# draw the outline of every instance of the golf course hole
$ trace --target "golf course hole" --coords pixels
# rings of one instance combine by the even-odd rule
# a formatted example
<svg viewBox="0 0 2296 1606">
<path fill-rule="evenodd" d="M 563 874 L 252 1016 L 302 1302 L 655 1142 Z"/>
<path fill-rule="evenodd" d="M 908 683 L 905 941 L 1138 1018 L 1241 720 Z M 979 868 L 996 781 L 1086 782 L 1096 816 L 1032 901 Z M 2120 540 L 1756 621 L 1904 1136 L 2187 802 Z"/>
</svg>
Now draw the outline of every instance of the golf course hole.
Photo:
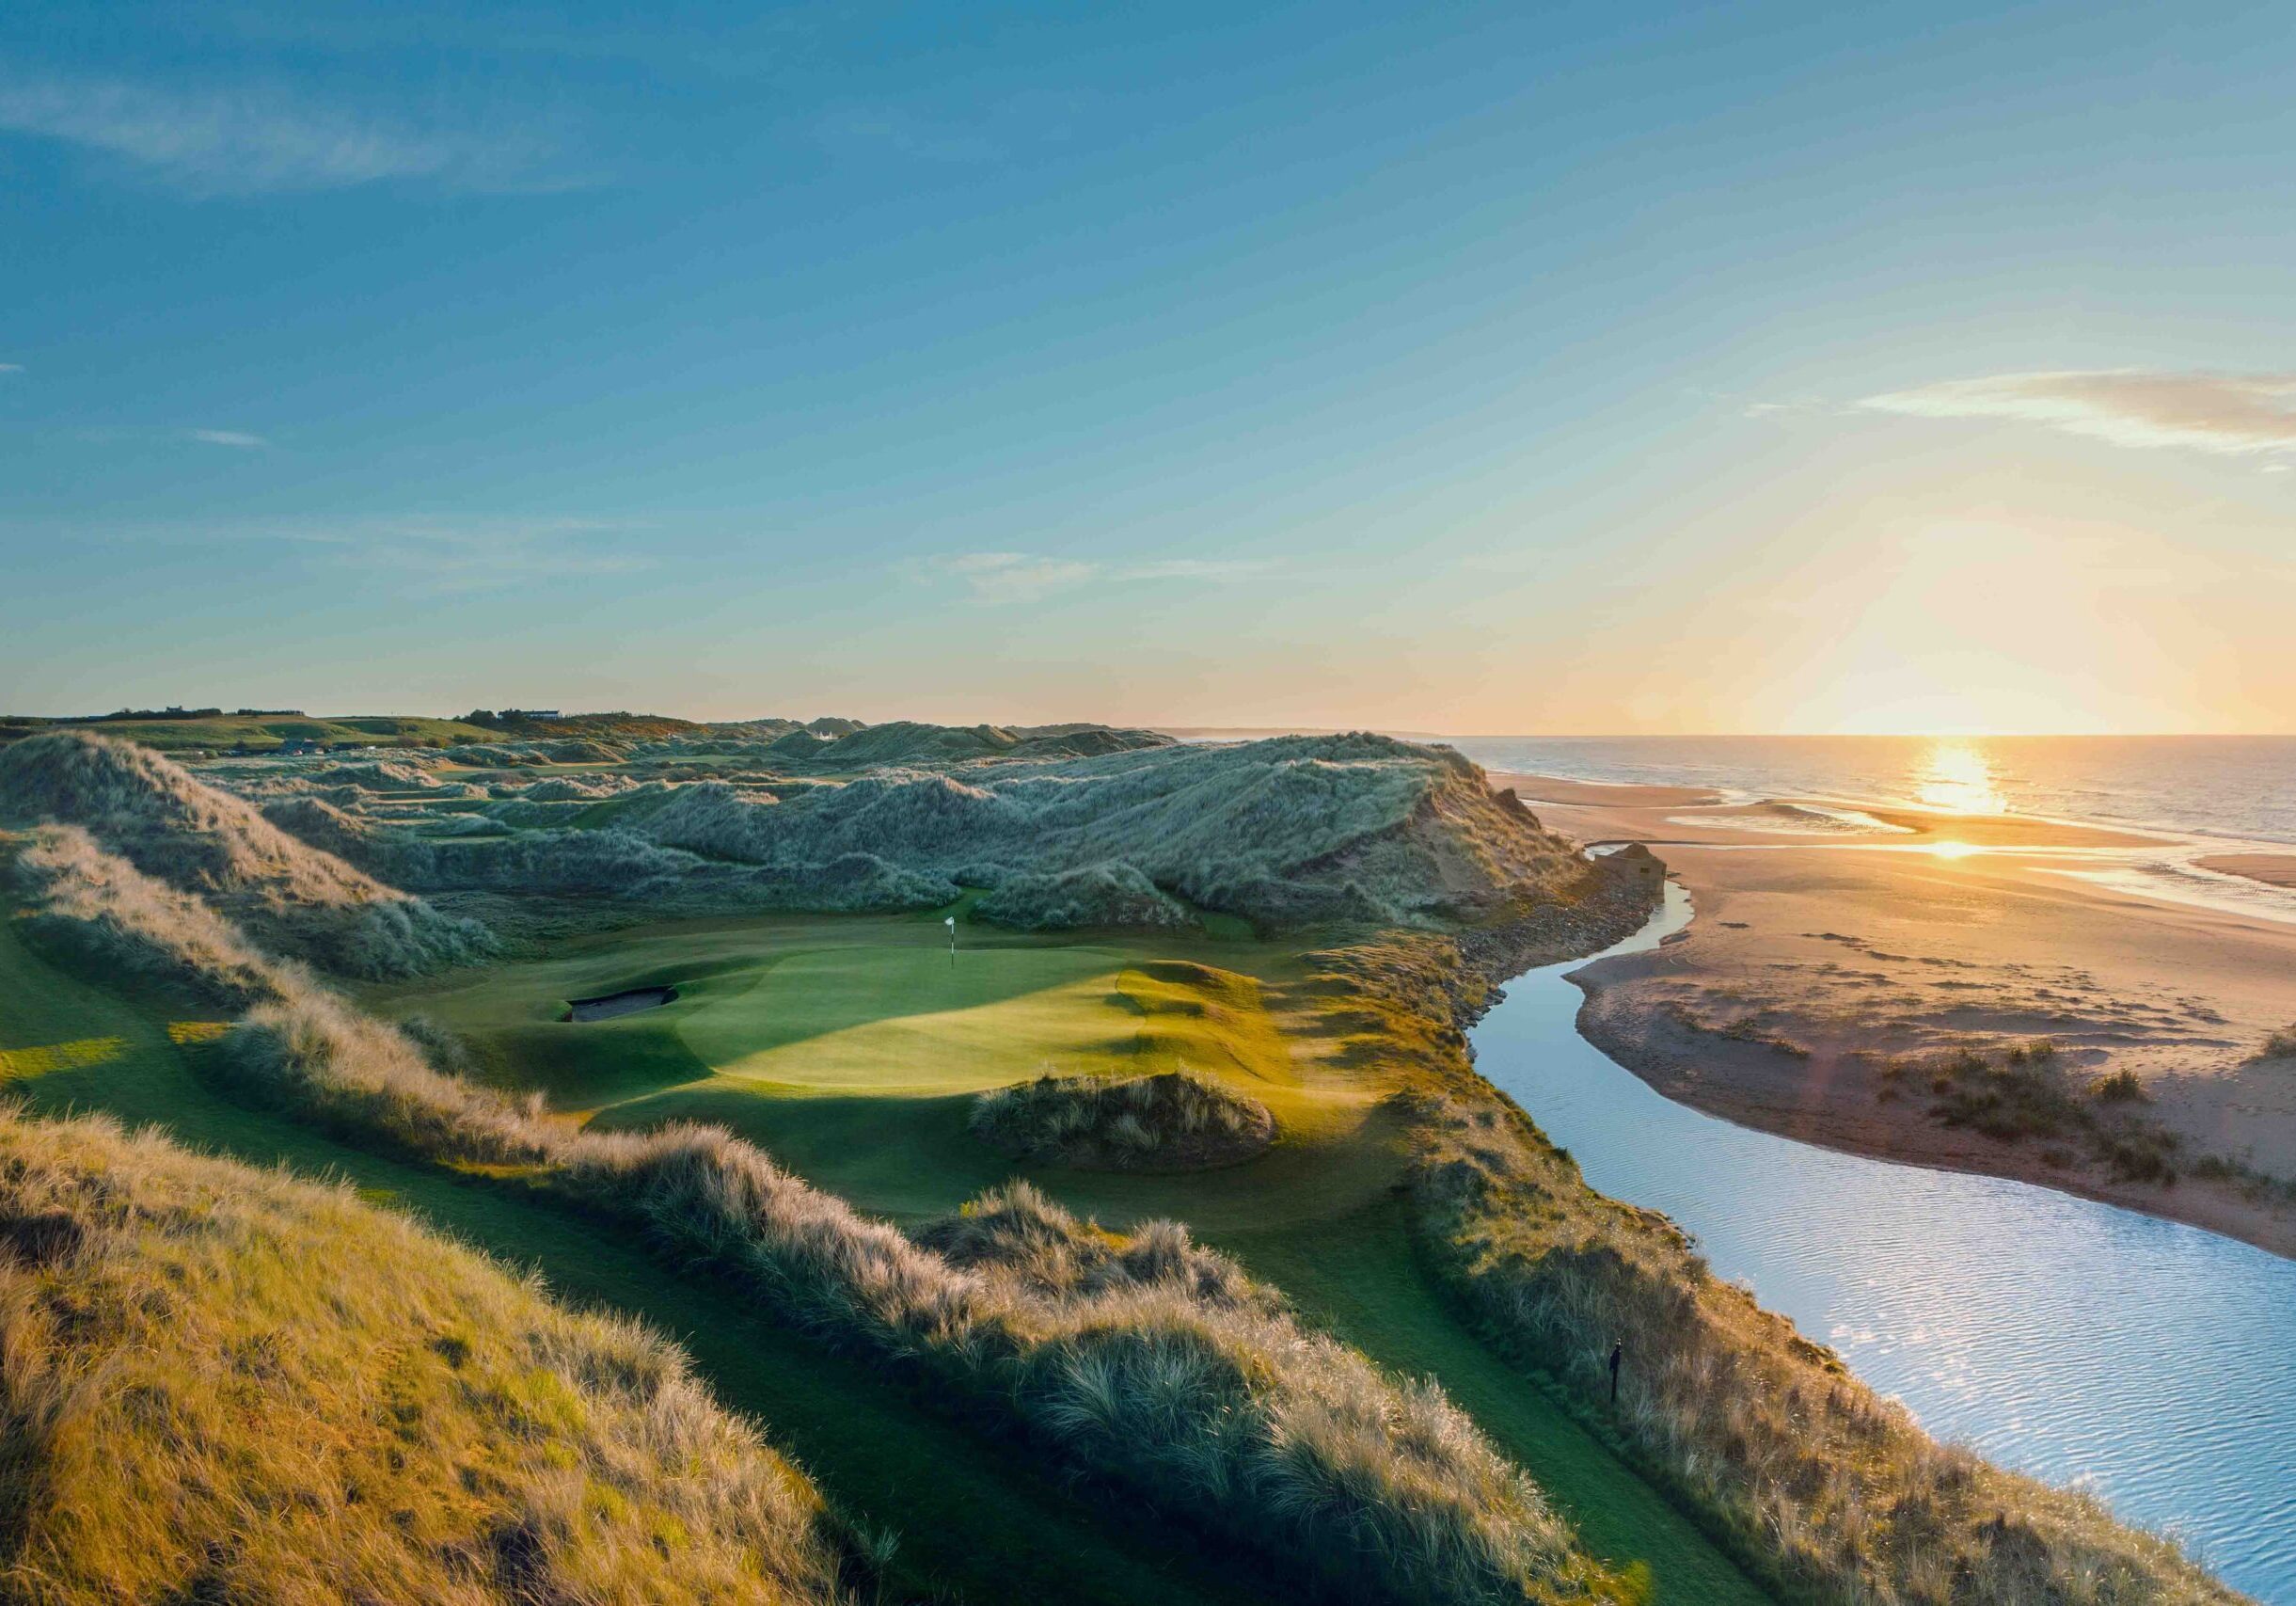
<svg viewBox="0 0 2296 1606">
<path fill-rule="evenodd" d="M 610 1019 L 667 1005 L 679 997 L 676 989 L 668 985 L 630 989 L 588 998 L 570 1000 L 569 1020 L 578 1023 Z"/>
</svg>

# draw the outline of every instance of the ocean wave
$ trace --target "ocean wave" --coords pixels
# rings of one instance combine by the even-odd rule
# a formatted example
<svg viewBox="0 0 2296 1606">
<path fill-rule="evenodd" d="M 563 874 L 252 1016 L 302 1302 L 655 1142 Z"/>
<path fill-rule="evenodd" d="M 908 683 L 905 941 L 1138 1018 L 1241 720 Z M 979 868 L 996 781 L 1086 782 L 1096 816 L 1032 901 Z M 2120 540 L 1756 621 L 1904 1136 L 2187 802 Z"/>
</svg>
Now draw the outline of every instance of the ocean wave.
<svg viewBox="0 0 2296 1606">
<path fill-rule="evenodd" d="M 1858 809 L 1775 800 L 1766 800 L 1719 812 L 1668 817 L 1667 823 L 1686 827 L 1709 827 L 1753 832 L 1819 835 L 1887 834 L 1911 835 L 1909 827 L 1892 824 Z"/>
</svg>

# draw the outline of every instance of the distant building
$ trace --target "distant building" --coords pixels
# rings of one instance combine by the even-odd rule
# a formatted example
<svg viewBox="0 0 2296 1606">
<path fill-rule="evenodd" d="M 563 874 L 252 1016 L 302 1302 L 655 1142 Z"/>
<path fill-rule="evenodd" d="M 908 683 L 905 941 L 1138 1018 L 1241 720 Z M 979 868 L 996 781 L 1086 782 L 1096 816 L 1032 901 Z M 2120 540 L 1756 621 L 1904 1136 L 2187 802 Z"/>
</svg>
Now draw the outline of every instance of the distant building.
<svg viewBox="0 0 2296 1606">
<path fill-rule="evenodd" d="M 530 709 L 505 708 L 500 711 L 500 717 L 506 721 L 523 721 L 539 723 L 559 721 L 562 716 L 561 710 L 554 708 L 533 708 Z"/>
</svg>

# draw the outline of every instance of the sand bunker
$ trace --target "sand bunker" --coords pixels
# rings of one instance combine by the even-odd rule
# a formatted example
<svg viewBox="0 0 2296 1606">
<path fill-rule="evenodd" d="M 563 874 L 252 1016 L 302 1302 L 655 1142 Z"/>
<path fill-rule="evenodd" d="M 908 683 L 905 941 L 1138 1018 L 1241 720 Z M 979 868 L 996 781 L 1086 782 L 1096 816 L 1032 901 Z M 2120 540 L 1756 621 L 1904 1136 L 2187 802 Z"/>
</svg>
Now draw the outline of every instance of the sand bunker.
<svg viewBox="0 0 2296 1606">
<path fill-rule="evenodd" d="M 632 989 L 594 997 L 570 1001 L 570 1021 L 586 1022 L 609 1019 L 663 1006 L 675 1000 L 679 994 L 673 987 L 658 986 Z"/>
</svg>

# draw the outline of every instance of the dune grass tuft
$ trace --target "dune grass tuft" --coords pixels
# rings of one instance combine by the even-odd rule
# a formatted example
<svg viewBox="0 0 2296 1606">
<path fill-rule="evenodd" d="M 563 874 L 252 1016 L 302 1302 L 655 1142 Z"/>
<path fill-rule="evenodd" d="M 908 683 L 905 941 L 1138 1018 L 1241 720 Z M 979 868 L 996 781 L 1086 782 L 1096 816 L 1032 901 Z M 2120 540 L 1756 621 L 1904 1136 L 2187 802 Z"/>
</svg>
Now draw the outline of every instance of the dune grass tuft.
<svg viewBox="0 0 2296 1606">
<path fill-rule="evenodd" d="M 1264 1151 L 1275 1137 L 1275 1123 L 1267 1106 L 1185 1069 L 1153 1075 L 1124 1077 L 1049 1074 L 977 1096 L 969 1123 L 976 1136 L 1008 1155 L 1092 1169 L 1195 1169 L 1234 1163 Z"/>
<path fill-rule="evenodd" d="M 855 1548 L 803 1475 L 710 1400 L 678 1350 L 632 1323 L 570 1313 L 491 1262 L 331 1188 L 191 1154 L 104 1121 L 35 1122 L 0 1113 L 0 1598 L 66 1606 L 132 1600 L 228 1600 L 260 1606 L 420 1600 L 448 1603 L 848 1601 L 863 1568 Z"/>
</svg>

